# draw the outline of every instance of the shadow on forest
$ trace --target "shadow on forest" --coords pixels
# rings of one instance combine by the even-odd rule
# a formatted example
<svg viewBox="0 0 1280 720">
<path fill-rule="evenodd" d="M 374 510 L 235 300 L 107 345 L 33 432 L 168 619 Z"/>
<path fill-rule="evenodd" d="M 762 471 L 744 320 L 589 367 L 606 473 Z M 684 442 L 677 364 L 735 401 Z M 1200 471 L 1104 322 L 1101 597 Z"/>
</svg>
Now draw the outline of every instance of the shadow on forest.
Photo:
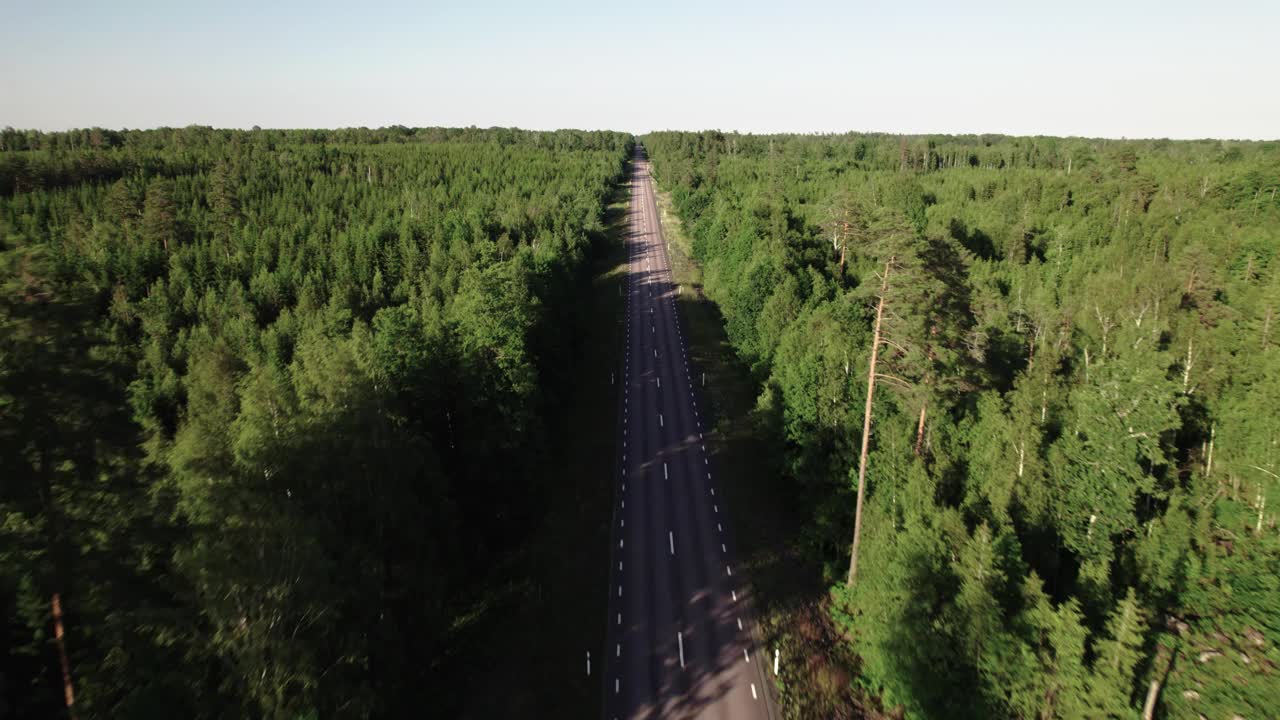
<svg viewBox="0 0 1280 720">
<path fill-rule="evenodd" d="M 445 716 L 459 718 L 516 717 L 582 717 L 599 711 L 599 674 L 587 678 L 580 668 L 584 650 L 603 647 L 608 538 L 612 488 L 599 480 L 610 475 L 616 450 L 611 419 L 616 411 L 616 396 L 607 391 L 622 339 L 616 317 L 620 310 L 623 273 L 617 272 L 625 257 L 620 237 L 626 218 L 625 187 L 618 187 L 602 214 L 603 230 L 592 233 L 593 256 L 584 265 L 580 288 L 591 302 L 576 302 L 563 317 L 566 333 L 575 345 L 574 364 L 561 370 L 569 380 L 556 412 L 548 415 L 558 420 L 546 433 L 551 440 L 545 467 L 545 511 L 541 522 L 512 545 L 497 562 L 476 577 L 477 599 L 463 610 L 451 631 L 449 648 L 433 670 L 448 678 L 437 685 L 454 689 L 435 709 Z"/>
<path fill-rule="evenodd" d="M 970 229 L 964 221 L 954 217 L 950 223 L 949 230 L 950 236 L 979 258 L 985 260 L 999 259 L 993 240 L 982 230 L 978 228 Z"/>
</svg>

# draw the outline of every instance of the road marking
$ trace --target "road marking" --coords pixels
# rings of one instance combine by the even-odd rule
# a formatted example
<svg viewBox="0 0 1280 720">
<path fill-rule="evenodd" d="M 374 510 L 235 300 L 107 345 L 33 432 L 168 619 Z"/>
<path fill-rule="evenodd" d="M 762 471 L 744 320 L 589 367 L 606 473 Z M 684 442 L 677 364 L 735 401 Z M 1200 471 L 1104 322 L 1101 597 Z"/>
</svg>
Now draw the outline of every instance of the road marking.
<svg viewBox="0 0 1280 720">
<path fill-rule="evenodd" d="M 731 591 L 733 601 L 735 602 L 737 601 L 736 592 L 737 591 Z"/>
<path fill-rule="evenodd" d="M 720 523 L 717 523 L 717 528 L 719 532 L 723 532 L 722 527 Z"/>
<path fill-rule="evenodd" d="M 685 660 L 684 656 L 683 647 L 682 633 L 678 631 L 678 638 L 679 652 L 680 662 L 682 669 L 685 668 Z"/>
<path fill-rule="evenodd" d="M 625 518 L 624 518 L 620 520 L 620 525 L 621 527 L 625 527 Z"/>
<path fill-rule="evenodd" d="M 660 420 L 660 427 L 664 427 L 664 420 L 663 415 L 661 412 L 659 416 Z"/>
<path fill-rule="evenodd" d="M 664 462 L 664 479 L 669 479 L 668 472 L 668 467 L 666 462 Z"/>
<path fill-rule="evenodd" d="M 619 694 L 620 684 L 620 680 L 617 678 L 615 678 L 615 694 Z M 754 695 L 754 684 L 753 687 L 753 697 Z"/>
<path fill-rule="evenodd" d="M 619 643 L 617 644 L 616 645 L 616 657 L 620 657 L 620 643 Z"/>
<path fill-rule="evenodd" d="M 623 541 L 621 538 L 619 541 L 619 545 L 620 549 L 623 548 Z"/>
<path fill-rule="evenodd" d="M 711 487 L 710 492 L 712 496 L 715 496 L 715 491 L 713 487 L 712 489 Z M 708 472 L 708 479 L 710 479 L 710 475 Z"/>
<path fill-rule="evenodd" d="M 749 653 L 748 652 L 746 648 L 743 648 L 745 662 L 750 663 Z"/>
<path fill-rule="evenodd" d="M 673 531 L 669 531 L 669 538 L 670 554 L 674 557 L 674 546 Z"/>
<path fill-rule="evenodd" d="M 618 570 L 621 571 L 622 571 L 623 567 L 623 562 L 620 560 L 618 564 Z"/>
<path fill-rule="evenodd" d="M 722 549 L 722 553 L 727 553 L 727 551 L 726 547 L 724 543 L 721 544 Z"/>
<path fill-rule="evenodd" d="M 618 587 L 618 597 L 621 597 L 622 595 L 622 587 L 620 584 Z"/>
<path fill-rule="evenodd" d="M 714 512 L 718 514 L 718 505 L 714 504 L 713 503 L 713 508 Z"/>
<path fill-rule="evenodd" d="M 621 615 L 619 612 L 617 615 L 617 625 L 619 625 L 620 627 L 621 621 Z"/>
<path fill-rule="evenodd" d="M 754 683 L 751 683 L 751 688 L 752 696 L 754 700 L 758 700 L 758 698 L 756 688 Z"/>
<path fill-rule="evenodd" d="M 590 653 L 588 650 L 586 653 L 586 673 L 589 677 L 591 673 L 591 666 Z"/>
<path fill-rule="evenodd" d="M 738 629 L 741 630 L 743 629 L 741 618 L 737 618 L 737 621 Z"/>
<path fill-rule="evenodd" d="M 732 576 L 731 566 L 726 565 L 726 569 L 727 573 L 728 576 Z M 621 587 L 620 586 L 619 591 L 621 591 Z"/>
</svg>

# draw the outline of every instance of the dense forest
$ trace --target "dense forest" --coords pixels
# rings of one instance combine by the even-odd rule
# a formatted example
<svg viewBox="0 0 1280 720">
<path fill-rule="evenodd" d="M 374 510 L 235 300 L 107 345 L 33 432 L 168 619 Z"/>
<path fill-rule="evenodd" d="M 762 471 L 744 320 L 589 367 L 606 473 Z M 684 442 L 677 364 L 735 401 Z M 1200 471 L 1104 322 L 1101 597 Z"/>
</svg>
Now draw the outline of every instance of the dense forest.
<svg viewBox="0 0 1280 720">
<path fill-rule="evenodd" d="M 804 516 L 802 551 L 830 587 L 825 616 L 856 661 L 854 689 L 892 713 L 915 717 L 1018 718 L 1154 717 L 1273 718 L 1280 703 L 1280 412 L 1280 147 L 1277 143 L 1133 141 L 975 136 L 775 136 L 662 132 L 642 138 L 661 186 L 668 191 L 704 275 L 704 293 L 722 311 L 729 339 L 759 388 L 758 415 L 781 448 L 787 494 Z"/>
<path fill-rule="evenodd" d="M 0 132 L 0 606 L 3 616 L 0 717 L 62 717 L 71 692 L 78 717 L 335 717 L 416 716 L 448 699 L 434 674 L 457 599 L 477 573 L 523 542 L 544 511 L 549 422 L 574 381 L 575 323 L 588 260 L 634 141 L 629 135 L 606 132 L 415 129 L 244 132 L 192 127 L 170 131 Z"/>
<path fill-rule="evenodd" d="M 552 436 L 576 383 L 589 269 L 634 140 L 624 133 L 416 128 L 227 131 L 196 127 L 145 131 L 0 132 L 0 717 L 60 717 L 72 691 L 77 717 L 368 717 L 414 715 L 448 706 L 440 674 L 451 632 L 468 621 L 480 568 L 501 567 L 547 517 L 554 448 L 576 440 Z M 826 619 L 856 662 L 853 691 L 893 716 L 990 718 L 1179 717 L 1270 718 L 1280 702 L 1280 245 L 1280 146 L 1274 143 L 1131 141 L 980 136 L 755 136 L 714 133 L 656 133 L 643 138 L 660 185 L 669 192 L 735 351 L 751 370 L 761 430 L 778 449 L 785 501 L 804 518 L 798 545 L 827 588 Z"/>
</svg>

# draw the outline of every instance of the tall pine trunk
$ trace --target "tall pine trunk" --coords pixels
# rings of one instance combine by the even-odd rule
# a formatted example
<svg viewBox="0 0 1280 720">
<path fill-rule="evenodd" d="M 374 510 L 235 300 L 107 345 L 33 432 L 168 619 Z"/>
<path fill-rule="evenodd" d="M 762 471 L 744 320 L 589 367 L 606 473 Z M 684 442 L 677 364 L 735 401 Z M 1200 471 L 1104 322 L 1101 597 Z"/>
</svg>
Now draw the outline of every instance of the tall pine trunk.
<svg viewBox="0 0 1280 720">
<path fill-rule="evenodd" d="M 51 612 L 53 621 L 55 642 L 58 651 L 63 684 L 65 705 L 71 720 L 76 720 L 74 691 L 68 655 L 66 649 L 60 594 L 55 591 L 51 597 Z"/>
<path fill-rule="evenodd" d="M 914 448 L 915 455 L 918 456 L 921 454 L 925 428 L 927 404 L 927 398 L 922 402 L 917 429 L 917 435 Z"/>
<path fill-rule="evenodd" d="M 846 221 L 843 225 L 843 233 L 841 237 L 841 240 L 839 268 L 840 277 L 843 278 L 846 261 L 847 242 L 848 232 L 848 224 Z"/>
<path fill-rule="evenodd" d="M 40 463 L 39 479 L 47 524 L 47 539 L 55 587 L 61 587 L 63 579 L 64 555 L 63 534 L 53 486 L 51 452 L 45 447 L 41 447 L 39 456 Z M 60 592 L 54 589 L 50 596 L 50 608 L 63 685 L 65 703 L 70 720 L 77 720 L 74 704 L 75 700 L 69 657 L 66 650 L 65 632 Z"/>
<path fill-rule="evenodd" d="M 878 304 L 873 336 L 873 343 L 870 356 L 859 467 L 854 534 L 851 547 L 851 557 L 847 585 L 852 587 L 856 580 L 858 556 L 865 490 L 865 481 L 876 372 L 881 333 L 881 327 L 890 270 L 892 263 L 892 259 L 886 263 Z"/>
</svg>

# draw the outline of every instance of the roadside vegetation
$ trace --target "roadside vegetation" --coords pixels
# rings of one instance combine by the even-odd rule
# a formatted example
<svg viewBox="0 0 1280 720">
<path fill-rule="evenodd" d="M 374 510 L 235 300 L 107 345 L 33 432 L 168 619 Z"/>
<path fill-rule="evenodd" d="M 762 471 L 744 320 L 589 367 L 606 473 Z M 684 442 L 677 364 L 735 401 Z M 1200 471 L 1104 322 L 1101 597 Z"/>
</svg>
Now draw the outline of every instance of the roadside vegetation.
<svg viewBox="0 0 1280 720">
<path fill-rule="evenodd" d="M 734 521 L 750 556 L 772 642 L 795 636 L 813 657 L 784 674 L 781 696 L 792 717 L 885 714 L 912 717 L 1267 717 L 1280 698 L 1280 540 L 1275 515 L 1280 486 L 1280 337 L 1280 148 L 1274 144 L 982 137 L 755 136 L 709 133 L 656 133 L 642 139 L 685 235 L 674 241 L 694 262 L 675 265 L 693 291 L 685 309 L 695 350 L 712 366 L 737 366 L 739 381 L 712 387 L 727 463 L 742 459 L 734 478 Z M 752 500 L 753 487 L 767 487 L 770 501 Z M 774 584 L 784 570 L 800 577 Z M 738 431 L 753 438 L 735 449 Z"/>
</svg>

